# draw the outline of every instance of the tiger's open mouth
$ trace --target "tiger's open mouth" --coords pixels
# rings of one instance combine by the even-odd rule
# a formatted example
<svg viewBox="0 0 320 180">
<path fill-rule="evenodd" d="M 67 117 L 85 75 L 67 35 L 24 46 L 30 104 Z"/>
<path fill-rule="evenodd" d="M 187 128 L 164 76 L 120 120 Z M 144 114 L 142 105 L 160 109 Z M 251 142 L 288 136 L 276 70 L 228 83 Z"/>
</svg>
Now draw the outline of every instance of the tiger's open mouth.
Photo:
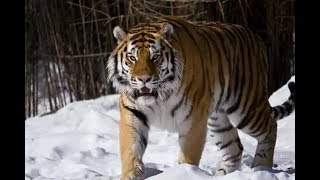
<svg viewBox="0 0 320 180">
<path fill-rule="evenodd" d="M 134 91 L 134 95 L 136 98 L 144 96 L 150 96 L 157 97 L 157 92 L 155 90 L 147 88 L 148 87 L 144 87 L 142 88 Z"/>
</svg>

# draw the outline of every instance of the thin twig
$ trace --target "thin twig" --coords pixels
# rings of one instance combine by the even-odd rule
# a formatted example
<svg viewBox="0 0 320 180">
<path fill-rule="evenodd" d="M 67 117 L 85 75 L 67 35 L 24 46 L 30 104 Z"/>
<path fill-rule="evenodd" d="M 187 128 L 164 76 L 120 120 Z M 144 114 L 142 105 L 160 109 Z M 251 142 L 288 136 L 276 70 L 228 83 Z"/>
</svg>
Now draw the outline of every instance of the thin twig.
<svg viewBox="0 0 320 180">
<path fill-rule="evenodd" d="M 91 8 L 83 5 L 74 3 L 69 1 L 68 3 L 67 1 L 68 4 L 78 6 L 81 8 L 90 9 L 88 10 L 99 12 L 99 13 L 104 15 L 108 17 L 109 19 L 110 17 L 110 15 L 105 13 L 105 12 Z"/>
<path fill-rule="evenodd" d="M 243 20 L 246 26 L 247 24 L 246 17 L 243 6 L 241 0 L 239 0 L 241 10 L 243 15 L 242 16 Z"/>
<path fill-rule="evenodd" d="M 225 17 L 224 10 L 222 5 L 221 0 L 218 0 L 218 4 L 222 15 L 222 19 L 224 23 L 225 21 Z"/>
<path fill-rule="evenodd" d="M 61 58 L 70 58 L 74 59 L 75 58 L 86 58 L 97 57 L 106 56 L 110 54 L 111 53 L 95 53 L 91 54 L 85 54 L 73 55 L 69 55 L 61 56 Z"/>
</svg>

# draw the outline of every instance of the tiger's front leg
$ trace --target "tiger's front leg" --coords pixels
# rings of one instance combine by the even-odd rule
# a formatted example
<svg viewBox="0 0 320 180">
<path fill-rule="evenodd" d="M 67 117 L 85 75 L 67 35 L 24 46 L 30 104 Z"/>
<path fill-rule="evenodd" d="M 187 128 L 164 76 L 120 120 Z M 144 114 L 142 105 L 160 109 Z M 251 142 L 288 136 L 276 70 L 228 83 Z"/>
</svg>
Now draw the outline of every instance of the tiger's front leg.
<svg viewBox="0 0 320 180">
<path fill-rule="evenodd" d="M 206 121 L 205 117 L 202 121 L 199 119 L 193 120 L 191 128 L 186 134 L 183 134 L 179 133 L 179 139 L 180 151 L 178 163 L 181 164 L 181 163 L 185 163 L 198 166 L 200 161 L 204 146 L 205 142 L 206 134 Z M 194 122 L 197 121 L 199 122 Z"/>
<path fill-rule="evenodd" d="M 147 144 L 148 136 L 148 132 L 149 128 L 147 124 L 145 115 L 141 112 L 131 107 L 124 105 L 121 100 L 120 111 L 121 115 L 120 124 L 120 149 L 121 155 L 122 171 L 121 180 L 136 180 L 143 179 L 144 166 L 142 160 L 143 155 L 145 151 Z"/>
</svg>

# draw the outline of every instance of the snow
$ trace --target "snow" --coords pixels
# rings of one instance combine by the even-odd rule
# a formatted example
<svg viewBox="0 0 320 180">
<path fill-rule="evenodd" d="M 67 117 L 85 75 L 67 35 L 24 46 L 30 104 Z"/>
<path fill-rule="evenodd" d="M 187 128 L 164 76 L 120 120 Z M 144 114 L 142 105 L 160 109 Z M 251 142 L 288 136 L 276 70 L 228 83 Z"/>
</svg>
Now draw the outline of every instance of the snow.
<svg viewBox="0 0 320 180">
<path fill-rule="evenodd" d="M 121 166 L 119 155 L 118 131 L 118 124 L 120 116 L 118 108 L 119 104 L 119 95 L 109 95 L 92 100 L 80 101 L 71 103 L 53 114 L 47 115 L 42 117 L 38 116 L 27 119 L 25 123 L 25 179 L 40 180 L 53 179 L 60 180 L 64 179 L 73 180 L 111 180 L 120 178 Z M 275 152 L 274 163 L 278 165 L 271 170 L 255 169 L 250 168 L 253 158 L 256 146 L 256 140 L 240 131 L 239 135 L 244 148 L 242 164 L 239 170 L 222 177 L 214 177 L 211 174 L 219 160 L 219 155 L 217 149 L 208 136 L 206 144 L 199 167 L 186 164 L 177 165 L 177 157 L 179 152 L 179 148 L 177 140 L 178 136 L 176 133 L 171 133 L 157 129 L 151 127 L 148 145 L 143 160 L 145 164 L 146 168 L 144 177 L 150 180 L 170 179 L 171 180 L 179 179 L 190 180 L 200 179 L 233 180 L 265 180 L 295 180 L 295 111 L 294 113 L 278 122 L 278 135 Z M 269 100 L 271 105 L 275 106 L 284 102 L 289 96 L 289 91 L 286 85 L 272 95 Z M 294 75 L 290 81 L 295 81 Z"/>
</svg>

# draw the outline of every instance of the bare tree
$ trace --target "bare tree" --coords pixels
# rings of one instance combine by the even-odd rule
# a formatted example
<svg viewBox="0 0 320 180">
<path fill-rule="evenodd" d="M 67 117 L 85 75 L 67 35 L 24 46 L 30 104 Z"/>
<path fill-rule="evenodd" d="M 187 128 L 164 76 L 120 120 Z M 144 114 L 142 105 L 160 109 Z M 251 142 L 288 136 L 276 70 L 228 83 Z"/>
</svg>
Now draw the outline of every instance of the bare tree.
<svg viewBox="0 0 320 180">
<path fill-rule="evenodd" d="M 294 25 L 294 0 L 286 1 L 277 0 L 271 1 L 263 0 L 160 0 L 44 0 L 26 0 L 25 11 L 26 32 L 25 47 L 25 75 L 26 117 L 34 116 L 39 114 L 38 105 L 44 102 L 48 105 L 48 109 L 53 112 L 73 101 L 96 98 L 100 96 L 115 93 L 106 78 L 108 72 L 105 71 L 106 59 L 116 44 L 112 31 L 114 26 L 119 25 L 126 29 L 138 23 L 153 21 L 165 16 L 174 15 L 194 22 L 211 21 L 217 21 L 241 24 L 247 26 L 260 35 L 265 42 L 269 50 L 269 65 L 270 69 L 269 76 L 270 80 L 269 89 L 270 94 L 286 82 L 294 72 L 293 39 Z"/>
</svg>

